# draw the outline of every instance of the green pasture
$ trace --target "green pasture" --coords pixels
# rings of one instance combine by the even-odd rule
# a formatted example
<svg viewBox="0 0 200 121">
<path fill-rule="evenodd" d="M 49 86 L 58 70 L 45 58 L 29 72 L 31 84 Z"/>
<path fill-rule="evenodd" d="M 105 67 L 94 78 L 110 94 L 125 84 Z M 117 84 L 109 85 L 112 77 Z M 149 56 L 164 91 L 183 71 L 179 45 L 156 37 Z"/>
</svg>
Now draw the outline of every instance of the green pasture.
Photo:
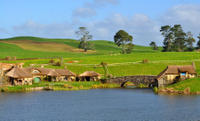
<svg viewBox="0 0 200 121">
<path fill-rule="evenodd" d="M 192 64 L 192 62 L 195 62 L 198 74 L 200 71 L 200 52 L 161 52 L 161 48 L 155 51 L 150 47 L 141 46 L 135 45 L 132 54 L 120 54 L 120 48 L 116 46 L 113 42 L 101 40 L 91 41 L 94 45 L 96 50 L 94 53 L 72 52 L 50 52 L 27 50 L 23 49 L 18 46 L 14 44 L 10 44 L 1 42 L 2 41 L 24 41 L 29 40 L 37 42 L 55 42 L 69 45 L 70 46 L 76 48 L 78 47 L 79 41 L 72 39 L 50 39 L 34 37 L 13 37 L 15 38 L 1 39 L 0 42 L 0 58 L 4 58 L 8 56 L 20 58 L 41 58 L 64 57 L 64 65 L 60 67 L 61 66 L 54 66 L 49 64 L 49 59 L 25 60 L 20 60 L 14 61 L 10 60 L 2 61 L 0 62 L 13 63 L 19 63 L 23 62 L 26 66 L 30 66 L 31 64 L 35 64 L 35 66 L 40 66 L 45 63 L 45 67 L 52 68 L 62 68 L 66 67 L 70 70 L 78 74 L 82 73 L 82 72 L 90 70 L 99 72 L 101 74 L 105 73 L 102 68 L 99 64 L 102 62 L 106 62 L 108 65 L 109 73 L 115 76 L 140 75 L 156 75 L 160 73 L 163 69 L 167 67 L 167 65 L 185 65 Z M 149 61 L 146 63 L 141 62 L 145 59 Z M 59 59 L 54 59 L 55 61 L 59 61 Z M 49 48 L 50 51 L 54 48 Z"/>
<path fill-rule="evenodd" d="M 188 79 L 175 84 L 168 86 L 170 88 L 174 88 L 176 90 L 183 91 L 187 88 L 190 88 L 190 91 L 193 92 L 200 92 L 200 78 L 191 78 L 193 79 Z"/>
</svg>

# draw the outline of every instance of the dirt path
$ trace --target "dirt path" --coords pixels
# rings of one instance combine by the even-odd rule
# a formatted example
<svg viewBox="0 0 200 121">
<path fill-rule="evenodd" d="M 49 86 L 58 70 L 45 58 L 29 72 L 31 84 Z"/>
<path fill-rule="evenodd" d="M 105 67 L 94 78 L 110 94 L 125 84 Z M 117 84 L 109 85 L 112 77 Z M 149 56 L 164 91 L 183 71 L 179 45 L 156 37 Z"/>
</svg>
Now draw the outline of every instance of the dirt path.
<svg viewBox="0 0 200 121">
<path fill-rule="evenodd" d="M 200 61 L 200 59 L 196 59 L 192 60 L 166 60 L 152 61 L 147 62 L 149 63 L 167 63 L 182 62 L 191 62 Z M 129 62 L 117 63 L 107 64 L 110 66 L 116 66 L 123 65 L 136 64 L 140 64 L 143 62 L 139 61 L 134 61 L 136 62 Z M 65 63 L 66 65 L 81 66 L 99 66 L 99 64 L 79 64 L 75 63 L 77 64 L 73 63 Z"/>
</svg>

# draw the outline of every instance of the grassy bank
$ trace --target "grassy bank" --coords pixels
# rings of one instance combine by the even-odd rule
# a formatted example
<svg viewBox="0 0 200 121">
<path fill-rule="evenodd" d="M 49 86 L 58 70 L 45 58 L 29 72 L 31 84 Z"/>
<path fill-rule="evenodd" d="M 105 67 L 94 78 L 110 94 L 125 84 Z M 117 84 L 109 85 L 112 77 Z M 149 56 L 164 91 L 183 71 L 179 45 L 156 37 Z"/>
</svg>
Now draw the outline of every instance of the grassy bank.
<svg viewBox="0 0 200 121">
<path fill-rule="evenodd" d="M 159 89 L 158 93 L 159 92 L 160 93 L 175 94 L 180 94 L 189 95 L 200 94 L 200 78 L 194 78 L 190 79 L 187 79 L 183 81 L 170 85 L 164 88 Z"/>
<path fill-rule="evenodd" d="M 187 88 L 190 88 L 190 92 L 200 92 L 200 78 L 191 78 L 193 79 L 188 79 L 175 84 L 168 86 L 168 88 L 172 88 L 176 90 L 183 91 Z"/>
<path fill-rule="evenodd" d="M 27 92 L 31 91 L 46 90 L 55 90 L 53 91 L 61 90 L 65 91 L 80 90 L 96 89 L 101 88 L 116 88 L 120 87 L 120 85 L 114 84 L 103 84 L 100 82 L 52 82 L 42 81 L 42 82 L 35 84 L 31 85 L 15 86 L 11 86 L 1 87 L 0 90 L 3 92 Z"/>
</svg>

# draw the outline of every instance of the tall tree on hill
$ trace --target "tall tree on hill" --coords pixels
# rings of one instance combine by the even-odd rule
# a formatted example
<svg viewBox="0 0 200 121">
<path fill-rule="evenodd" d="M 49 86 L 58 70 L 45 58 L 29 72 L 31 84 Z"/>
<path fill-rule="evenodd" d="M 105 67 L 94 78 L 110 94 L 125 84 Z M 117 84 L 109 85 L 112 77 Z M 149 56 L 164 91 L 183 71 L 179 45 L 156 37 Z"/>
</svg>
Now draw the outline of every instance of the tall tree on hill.
<svg viewBox="0 0 200 121">
<path fill-rule="evenodd" d="M 163 43 L 163 50 L 164 52 L 171 51 L 172 51 L 173 42 L 172 44 L 173 38 L 173 34 L 171 30 L 171 26 L 167 25 L 166 26 L 162 26 L 160 31 L 164 38 Z"/>
<path fill-rule="evenodd" d="M 154 41 L 153 41 L 149 44 L 153 49 L 154 50 L 158 50 L 158 47 Z"/>
<path fill-rule="evenodd" d="M 89 32 L 86 27 L 79 27 L 79 30 L 75 32 L 77 34 L 75 35 L 79 35 L 77 36 L 81 38 L 80 39 L 79 48 L 84 49 L 84 50 L 86 53 L 88 49 L 89 50 L 93 49 L 91 44 L 88 42 L 92 40 L 92 35 L 89 34 Z"/>
<path fill-rule="evenodd" d="M 171 28 L 171 30 L 173 33 L 174 38 L 173 39 L 173 50 L 176 51 L 181 52 L 179 51 L 184 51 L 186 47 L 186 33 L 183 31 L 182 26 L 178 24 L 179 25 L 173 25 L 175 26 Z"/>
<path fill-rule="evenodd" d="M 122 48 L 122 54 L 127 54 L 132 52 L 133 47 L 132 40 L 133 42 L 133 37 L 127 33 L 127 32 L 123 30 L 119 30 L 115 35 L 114 37 L 114 41 L 117 46 Z"/>
<path fill-rule="evenodd" d="M 194 49 L 193 44 L 196 40 L 194 38 L 192 33 L 191 32 L 187 32 L 186 37 L 186 46 L 188 51 L 193 51 Z"/>
<path fill-rule="evenodd" d="M 200 34 L 196 37 L 198 38 L 197 47 L 199 50 L 200 48 Z"/>
<path fill-rule="evenodd" d="M 193 47 L 192 44 L 193 46 L 194 38 L 190 35 L 192 35 L 190 31 L 187 35 L 184 31 L 183 32 L 182 26 L 178 24 L 177 24 L 172 27 L 168 25 L 164 26 L 162 26 L 160 31 L 164 38 L 163 45 L 164 45 L 163 47 L 163 51 L 191 51 Z"/>
</svg>

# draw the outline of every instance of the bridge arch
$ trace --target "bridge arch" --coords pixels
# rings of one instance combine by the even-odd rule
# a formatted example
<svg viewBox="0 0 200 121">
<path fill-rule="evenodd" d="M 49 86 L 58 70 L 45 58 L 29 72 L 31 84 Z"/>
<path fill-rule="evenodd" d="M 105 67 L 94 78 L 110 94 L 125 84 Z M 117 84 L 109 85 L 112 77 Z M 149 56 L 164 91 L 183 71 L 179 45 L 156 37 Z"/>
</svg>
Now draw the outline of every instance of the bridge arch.
<svg viewBox="0 0 200 121">
<path fill-rule="evenodd" d="M 148 75 L 141 75 L 137 76 L 129 76 L 119 77 L 113 78 L 109 80 L 108 79 L 108 83 L 116 83 L 121 85 L 121 87 L 124 87 L 127 82 L 131 82 L 135 84 L 136 85 L 143 84 L 147 86 L 148 87 L 154 87 L 156 84 L 156 76 Z"/>
</svg>

